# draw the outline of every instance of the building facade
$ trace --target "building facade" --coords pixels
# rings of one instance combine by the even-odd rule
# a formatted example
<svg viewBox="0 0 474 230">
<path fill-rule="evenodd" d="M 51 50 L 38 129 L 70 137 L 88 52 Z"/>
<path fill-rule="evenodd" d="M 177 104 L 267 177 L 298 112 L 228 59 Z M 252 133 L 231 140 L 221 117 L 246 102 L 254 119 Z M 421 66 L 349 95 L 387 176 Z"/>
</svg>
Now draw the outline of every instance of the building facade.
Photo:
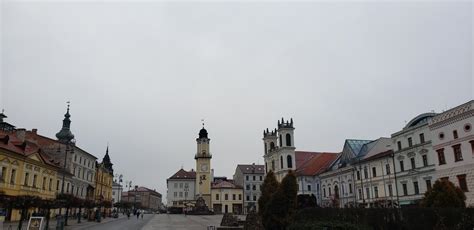
<svg viewBox="0 0 474 230">
<path fill-rule="evenodd" d="M 264 156 L 265 166 L 266 172 L 273 171 L 279 183 L 287 173 L 292 170 L 295 171 L 296 167 L 295 159 L 294 134 L 293 120 L 286 121 L 282 118 L 281 123 L 279 120 L 277 124 L 277 129 L 270 131 L 268 129 L 264 130 L 263 134 L 264 150 Z"/>
<path fill-rule="evenodd" d="M 167 208 L 172 208 L 170 207 L 177 208 L 183 210 L 183 208 L 192 206 L 195 202 L 196 186 L 195 187 L 196 179 L 196 172 L 193 170 L 188 171 L 181 169 L 173 175 L 167 179 Z"/>
<path fill-rule="evenodd" d="M 135 186 L 135 188 L 129 191 L 122 194 L 122 200 L 127 202 L 131 202 L 137 204 L 136 208 L 153 211 L 159 211 L 162 206 L 162 196 L 158 191 L 154 190 L 144 187 Z"/>
<path fill-rule="evenodd" d="M 416 205 L 421 201 L 425 192 L 431 188 L 432 184 L 436 180 L 434 159 L 435 153 L 432 146 L 432 135 L 428 126 L 429 121 L 437 114 L 434 113 L 425 113 L 419 115 L 411 120 L 401 131 L 392 134 L 392 149 L 394 153 L 394 157 L 393 162 L 397 179 L 397 184 L 395 187 L 398 198 L 399 206 Z"/>
<path fill-rule="evenodd" d="M 432 134 L 432 142 L 435 158 L 436 177 L 440 179 L 446 179 L 452 182 L 463 190 L 466 196 L 466 206 L 474 206 L 474 131 L 472 131 L 474 123 L 474 100 L 468 102 L 446 111 L 435 116 L 429 121 L 429 129 Z"/>
<path fill-rule="evenodd" d="M 241 187 L 234 184 L 234 183 L 227 181 L 219 181 L 212 184 L 212 210 L 217 214 L 225 213 L 242 214 L 243 212 L 243 191 Z"/>
<path fill-rule="evenodd" d="M 114 204 L 118 202 L 122 202 L 121 201 L 123 190 L 123 186 L 121 184 L 114 181 L 112 184 L 112 203 Z"/>
<path fill-rule="evenodd" d="M 258 211 L 258 200 L 261 195 L 261 186 L 263 182 L 265 171 L 264 165 L 258 165 L 254 164 L 241 164 L 237 165 L 235 172 L 233 176 L 234 184 L 244 189 L 243 196 L 243 209 L 244 215 L 252 211 Z"/>
<path fill-rule="evenodd" d="M 61 170 L 58 163 L 49 158 L 41 152 L 40 148 L 36 144 L 23 140 L 18 139 L 13 132 L 4 133 L 0 130 L 0 192 L 7 196 L 23 196 L 21 195 L 36 196 L 45 199 L 55 199 L 58 188 L 58 174 Z M 18 221 L 20 218 L 20 210 L 6 208 L 6 221 Z M 42 210 L 37 211 L 42 212 Z"/>
<path fill-rule="evenodd" d="M 211 184 L 212 180 L 211 171 L 211 163 L 212 155 L 210 151 L 210 139 L 208 138 L 208 134 L 207 130 L 203 128 L 199 131 L 199 136 L 196 140 L 197 144 L 197 153 L 195 154 L 196 166 L 196 180 L 195 184 L 196 188 L 195 192 L 196 199 L 201 197 L 205 200 L 207 207 L 212 208 L 211 201 Z"/>
<path fill-rule="evenodd" d="M 96 166 L 95 190 L 94 199 L 98 202 L 102 203 L 104 202 L 111 206 L 105 208 L 111 208 L 113 203 L 112 189 L 113 179 L 113 167 L 112 169 L 113 164 L 111 162 L 109 154 L 109 148 L 107 147 L 105 155 L 101 163 L 95 162 Z"/>
</svg>

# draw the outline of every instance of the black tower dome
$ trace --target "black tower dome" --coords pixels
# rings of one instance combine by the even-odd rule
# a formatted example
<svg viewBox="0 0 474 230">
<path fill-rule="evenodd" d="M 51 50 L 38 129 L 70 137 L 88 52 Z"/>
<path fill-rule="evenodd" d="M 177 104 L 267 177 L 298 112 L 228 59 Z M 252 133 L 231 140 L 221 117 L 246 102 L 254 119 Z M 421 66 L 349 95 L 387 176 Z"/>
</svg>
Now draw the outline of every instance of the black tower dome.
<svg viewBox="0 0 474 230">
<path fill-rule="evenodd" d="M 206 129 L 204 128 L 202 128 L 199 133 L 199 138 L 208 138 L 208 133 Z"/>
</svg>

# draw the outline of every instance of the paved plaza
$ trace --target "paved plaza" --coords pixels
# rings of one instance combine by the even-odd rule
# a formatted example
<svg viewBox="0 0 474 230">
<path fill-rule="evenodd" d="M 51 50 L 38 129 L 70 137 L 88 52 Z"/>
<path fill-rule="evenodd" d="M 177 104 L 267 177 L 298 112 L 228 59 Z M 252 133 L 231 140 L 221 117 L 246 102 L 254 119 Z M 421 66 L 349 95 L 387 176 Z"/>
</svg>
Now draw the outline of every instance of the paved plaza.
<svg viewBox="0 0 474 230">
<path fill-rule="evenodd" d="M 223 215 L 198 216 L 177 214 L 160 214 L 154 216 L 141 230 L 153 230 L 157 229 L 164 230 L 206 230 L 208 226 L 219 226 Z"/>
</svg>

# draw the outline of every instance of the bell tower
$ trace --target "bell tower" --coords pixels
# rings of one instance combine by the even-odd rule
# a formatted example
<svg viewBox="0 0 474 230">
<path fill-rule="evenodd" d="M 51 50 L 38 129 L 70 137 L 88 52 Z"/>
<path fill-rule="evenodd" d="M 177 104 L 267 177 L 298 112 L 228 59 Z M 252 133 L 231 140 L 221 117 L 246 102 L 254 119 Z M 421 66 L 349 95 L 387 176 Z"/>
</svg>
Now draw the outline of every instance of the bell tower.
<svg viewBox="0 0 474 230">
<path fill-rule="evenodd" d="M 197 144 L 197 152 L 195 156 L 196 164 L 196 199 L 202 197 L 205 201 L 207 206 L 211 208 L 211 160 L 212 156 L 210 152 L 209 147 L 210 140 L 208 136 L 207 130 L 203 127 L 199 132 L 199 136 L 196 140 Z"/>
</svg>

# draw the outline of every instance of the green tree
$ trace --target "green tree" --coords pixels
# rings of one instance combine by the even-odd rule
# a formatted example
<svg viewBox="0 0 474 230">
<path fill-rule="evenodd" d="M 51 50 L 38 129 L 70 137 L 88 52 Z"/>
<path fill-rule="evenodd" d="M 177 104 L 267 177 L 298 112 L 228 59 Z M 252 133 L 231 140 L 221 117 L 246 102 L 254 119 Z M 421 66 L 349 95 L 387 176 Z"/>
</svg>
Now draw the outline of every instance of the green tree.
<svg viewBox="0 0 474 230">
<path fill-rule="evenodd" d="M 293 221 L 294 215 L 296 211 L 297 203 L 297 187 L 296 176 L 291 170 L 283 179 L 276 192 L 271 196 L 270 200 L 267 204 L 262 218 L 263 225 L 265 226 L 265 229 L 279 230 L 280 229 L 282 230 L 287 228 Z"/>
<path fill-rule="evenodd" d="M 271 197 L 276 191 L 279 185 L 278 181 L 276 179 L 275 174 L 271 171 L 269 172 L 268 172 L 264 179 L 263 183 L 261 187 L 261 195 L 258 201 L 258 203 L 259 215 L 262 216 L 269 201 L 270 201 Z"/>
<path fill-rule="evenodd" d="M 466 197 L 464 193 L 460 188 L 455 186 L 453 183 L 448 180 L 437 180 L 431 189 L 426 192 L 422 201 L 421 204 L 424 207 L 452 208 L 459 207 L 465 207 L 465 203 Z"/>
</svg>

